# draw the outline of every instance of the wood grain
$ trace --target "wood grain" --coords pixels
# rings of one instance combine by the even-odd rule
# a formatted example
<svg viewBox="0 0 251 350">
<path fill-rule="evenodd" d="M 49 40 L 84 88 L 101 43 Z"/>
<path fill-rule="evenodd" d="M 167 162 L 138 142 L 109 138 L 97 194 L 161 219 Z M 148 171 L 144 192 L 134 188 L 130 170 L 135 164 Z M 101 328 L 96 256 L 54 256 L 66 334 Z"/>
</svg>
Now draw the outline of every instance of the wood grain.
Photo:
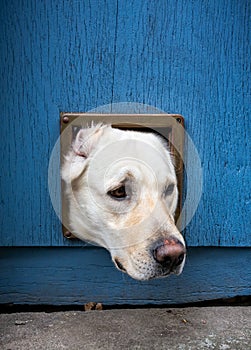
<svg viewBox="0 0 251 350">
<path fill-rule="evenodd" d="M 89 247 L 85 249 L 79 248 L 5 248 L 0 249 L 0 261 L 1 265 L 0 276 L 0 304 L 6 303 L 27 304 L 83 305 L 89 302 L 100 302 L 105 305 L 128 304 L 134 305 L 151 304 L 162 304 L 185 303 L 206 300 L 210 300 L 251 294 L 250 275 L 251 271 L 245 267 L 251 265 L 251 248 L 190 248 L 188 259 L 183 273 L 179 276 L 171 276 L 164 279 L 140 282 L 134 280 L 115 269 L 108 253 L 104 250 Z"/>
<path fill-rule="evenodd" d="M 0 18 L 0 68 L 1 86 L 0 103 L 2 116 L 1 121 L 1 210 L 0 225 L 1 245 L 28 246 L 73 245 L 62 240 L 61 226 L 51 206 L 47 185 L 47 171 L 50 154 L 59 134 L 59 115 L 61 111 L 87 111 L 103 104 L 125 101 L 135 101 L 155 106 L 167 112 L 182 114 L 185 118 L 186 128 L 198 149 L 202 161 L 204 176 L 203 196 L 195 217 L 185 232 L 188 244 L 192 246 L 251 246 L 250 149 L 250 4 L 249 0 L 235 1 L 184 0 L 172 1 L 116 0 L 64 1 L 18 1 L 11 0 L 1 3 Z"/>
</svg>

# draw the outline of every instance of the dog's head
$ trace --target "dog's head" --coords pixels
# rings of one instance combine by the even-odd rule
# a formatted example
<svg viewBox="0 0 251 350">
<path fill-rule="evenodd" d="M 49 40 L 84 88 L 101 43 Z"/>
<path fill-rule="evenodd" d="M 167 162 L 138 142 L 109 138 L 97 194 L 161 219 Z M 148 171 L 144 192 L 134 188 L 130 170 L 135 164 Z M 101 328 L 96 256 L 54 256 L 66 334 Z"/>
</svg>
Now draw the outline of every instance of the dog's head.
<svg viewBox="0 0 251 350">
<path fill-rule="evenodd" d="M 160 138 L 153 134 L 131 131 L 122 131 L 106 125 L 96 125 L 98 126 L 80 130 L 65 160 L 62 170 L 62 177 L 66 184 L 66 190 L 69 202 L 69 213 L 71 230 L 80 239 L 96 243 L 108 249 L 117 268 L 127 273 L 135 279 L 144 280 L 166 276 L 172 273 L 181 274 L 184 265 L 186 252 L 184 239 L 175 225 L 174 218 L 178 198 L 177 181 L 170 155 Z"/>
</svg>

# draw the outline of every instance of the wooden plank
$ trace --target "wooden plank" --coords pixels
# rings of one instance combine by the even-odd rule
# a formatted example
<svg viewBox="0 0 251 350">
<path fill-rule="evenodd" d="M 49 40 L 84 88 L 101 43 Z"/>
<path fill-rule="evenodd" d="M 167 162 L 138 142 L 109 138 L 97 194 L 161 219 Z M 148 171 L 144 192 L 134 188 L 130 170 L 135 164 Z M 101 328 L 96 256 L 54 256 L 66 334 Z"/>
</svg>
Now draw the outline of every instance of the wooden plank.
<svg viewBox="0 0 251 350">
<path fill-rule="evenodd" d="M 251 271 L 248 267 L 251 263 L 251 248 L 194 248 L 190 249 L 184 272 L 179 276 L 173 276 L 163 279 L 144 282 L 135 281 L 126 275 L 116 270 L 112 263 L 109 255 L 105 250 L 89 247 L 88 249 L 74 248 L 0 248 L 0 262 L 1 266 L 0 275 L 0 303 L 35 304 L 52 304 L 56 305 L 71 304 L 83 304 L 90 301 L 101 302 L 107 305 L 124 304 L 164 304 L 194 302 L 204 300 L 209 300 L 251 294 Z"/>
<path fill-rule="evenodd" d="M 204 173 L 203 197 L 196 215 L 184 234 L 190 246 L 251 246 L 251 202 L 249 190 L 251 186 L 250 167 L 250 57 L 250 33 L 249 29 L 250 5 L 249 0 L 237 1 L 166 1 L 154 2 L 139 0 L 117 1 L 113 0 L 79 1 L 28 2 L 23 0 L 17 2 L 12 0 L 1 3 L 0 22 L 0 45 L 1 49 L 0 64 L 1 87 L 0 106 L 2 114 L 1 125 L 1 196 L 0 239 L 1 245 L 68 245 L 61 236 L 61 226 L 52 210 L 47 188 L 47 171 L 50 153 L 59 135 L 59 111 L 87 111 L 104 104 L 123 101 L 137 101 L 155 106 L 167 112 L 181 114 L 185 117 L 186 128 L 198 149 L 202 162 Z"/>
<path fill-rule="evenodd" d="M 63 244 L 59 223 L 51 205 L 47 187 L 47 174 L 50 153 L 60 133 L 59 124 L 60 110 L 85 110 L 110 101 L 112 97 L 116 11 L 116 0 L 88 2 L 84 1 L 72 2 L 64 1 L 42 2 L 21 0 L 4 2 L 1 6 L 0 17 L 0 45 L 1 49 L 0 64 L 1 88 L 0 100 L 1 114 L 1 198 L 0 239 L 1 245 L 40 245 Z"/>
<path fill-rule="evenodd" d="M 250 15 L 250 2 L 246 0 L 240 2 L 231 0 L 226 1 L 160 1 L 157 6 L 155 2 L 135 1 L 119 2 L 118 13 L 118 29 L 116 45 L 116 56 L 114 80 L 114 101 L 129 101 L 134 99 L 156 106 L 169 113 L 181 113 L 185 118 L 186 129 L 194 141 L 201 158 L 204 174 L 203 196 L 196 215 L 184 234 L 190 245 L 240 246 L 251 245 L 251 207 L 250 190 L 251 186 L 250 167 L 250 124 L 250 41 L 249 19 Z"/>
</svg>

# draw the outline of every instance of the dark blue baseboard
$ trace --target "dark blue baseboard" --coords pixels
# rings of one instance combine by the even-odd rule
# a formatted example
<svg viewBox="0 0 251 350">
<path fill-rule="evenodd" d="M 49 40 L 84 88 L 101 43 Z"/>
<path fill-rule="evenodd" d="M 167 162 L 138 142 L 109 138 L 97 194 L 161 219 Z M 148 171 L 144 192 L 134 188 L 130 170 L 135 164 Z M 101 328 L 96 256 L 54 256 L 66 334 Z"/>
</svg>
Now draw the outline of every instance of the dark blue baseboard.
<svg viewBox="0 0 251 350">
<path fill-rule="evenodd" d="M 164 279 L 145 282 L 139 282 L 116 270 L 111 261 L 109 254 L 104 250 L 96 247 L 74 248 L 0 248 L 0 303 L 33 304 L 48 304 L 55 305 L 84 304 L 90 301 L 101 302 L 107 305 L 124 304 L 138 305 L 151 304 L 167 304 L 184 303 L 232 297 L 239 295 L 251 295 L 251 248 L 190 248 L 184 272 L 181 276 L 173 276 Z"/>
</svg>

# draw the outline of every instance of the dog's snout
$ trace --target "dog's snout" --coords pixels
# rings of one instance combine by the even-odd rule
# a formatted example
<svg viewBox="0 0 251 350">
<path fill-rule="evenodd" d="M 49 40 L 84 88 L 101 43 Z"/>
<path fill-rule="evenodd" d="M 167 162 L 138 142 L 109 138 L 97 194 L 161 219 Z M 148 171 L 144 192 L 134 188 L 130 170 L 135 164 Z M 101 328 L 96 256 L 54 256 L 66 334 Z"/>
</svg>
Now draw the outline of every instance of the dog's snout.
<svg viewBox="0 0 251 350">
<path fill-rule="evenodd" d="M 153 255 L 156 261 L 164 267 L 171 269 L 175 269 L 177 267 L 183 262 L 185 255 L 186 251 L 185 247 L 178 239 L 174 238 L 170 238 L 165 240 L 153 251 Z"/>
</svg>

